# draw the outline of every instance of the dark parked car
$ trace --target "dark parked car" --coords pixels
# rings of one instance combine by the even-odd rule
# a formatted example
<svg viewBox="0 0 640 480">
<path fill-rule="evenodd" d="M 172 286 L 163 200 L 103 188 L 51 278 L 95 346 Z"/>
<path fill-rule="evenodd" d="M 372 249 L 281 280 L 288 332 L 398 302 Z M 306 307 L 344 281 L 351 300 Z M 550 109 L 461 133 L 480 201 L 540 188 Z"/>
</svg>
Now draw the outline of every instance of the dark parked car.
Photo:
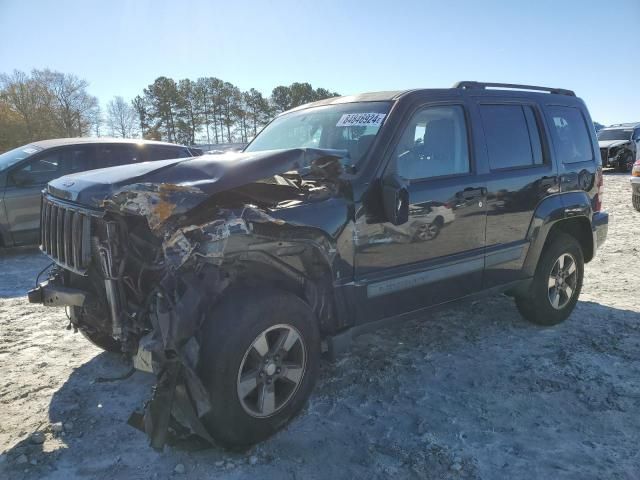
<svg viewBox="0 0 640 480">
<path fill-rule="evenodd" d="M 513 296 L 523 317 L 540 325 L 554 325 L 571 315 L 582 287 L 585 262 L 591 261 L 607 235 L 608 214 L 602 210 L 602 173 L 596 137 L 586 105 L 569 90 L 463 81 L 452 88 L 371 93 L 330 99 L 299 107 L 276 117 L 242 152 L 135 165 L 68 176 L 49 183 L 44 199 L 42 248 L 57 264 L 47 281 L 29 293 L 29 301 L 54 306 L 71 306 L 71 323 L 100 347 L 132 354 L 136 367 L 151 370 L 160 378 L 141 422 L 155 448 L 164 445 L 168 426 L 229 445 L 244 445 L 264 439 L 280 428 L 303 407 L 317 378 L 321 350 L 335 355 L 358 331 L 423 314 L 433 306 L 503 291 Z M 438 224 L 438 234 L 411 230 L 414 224 Z"/>
<path fill-rule="evenodd" d="M 613 125 L 600 130 L 597 134 L 601 157 L 603 167 L 612 167 L 621 172 L 627 172 L 631 171 L 633 165 L 636 160 L 640 159 L 640 123 L 628 123 Z"/>
<path fill-rule="evenodd" d="M 39 232 L 41 191 L 49 181 L 64 175 L 88 170 L 163 159 L 192 157 L 198 153 L 183 146 L 161 142 L 137 140 L 94 138 L 67 138 L 39 141 L 12 150 L 0 155 L 0 246 L 6 247 L 29 244 L 37 244 L 40 237 Z"/>
</svg>

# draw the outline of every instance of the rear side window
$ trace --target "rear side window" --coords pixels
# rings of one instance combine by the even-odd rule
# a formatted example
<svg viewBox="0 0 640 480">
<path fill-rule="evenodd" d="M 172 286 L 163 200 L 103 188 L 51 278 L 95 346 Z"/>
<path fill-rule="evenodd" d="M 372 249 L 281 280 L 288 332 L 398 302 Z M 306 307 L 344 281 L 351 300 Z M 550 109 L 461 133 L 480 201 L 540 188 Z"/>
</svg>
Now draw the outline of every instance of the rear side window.
<svg viewBox="0 0 640 480">
<path fill-rule="evenodd" d="M 480 105 L 480 110 L 490 162 L 490 169 L 495 170 L 535 166 L 544 164 L 541 139 L 535 113 L 532 107 L 527 105 Z"/>
<path fill-rule="evenodd" d="M 157 146 L 149 146 L 148 160 L 152 161 L 170 159 L 183 158 L 187 158 L 192 156 L 188 149 L 184 148 L 161 147 Z"/>
<path fill-rule="evenodd" d="M 579 108 L 560 106 L 549 106 L 547 109 L 550 120 L 550 126 L 554 133 L 554 141 L 556 152 L 560 160 L 564 163 L 574 163 L 594 160 L 592 145 L 587 124 Z"/>
<path fill-rule="evenodd" d="M 124 144 L 106 144 L 99 146 L 98 160 L 96 168 L 103 168 L 136 163 L 142 160 L 140 153 L 134 145 Z"/>
</svg>

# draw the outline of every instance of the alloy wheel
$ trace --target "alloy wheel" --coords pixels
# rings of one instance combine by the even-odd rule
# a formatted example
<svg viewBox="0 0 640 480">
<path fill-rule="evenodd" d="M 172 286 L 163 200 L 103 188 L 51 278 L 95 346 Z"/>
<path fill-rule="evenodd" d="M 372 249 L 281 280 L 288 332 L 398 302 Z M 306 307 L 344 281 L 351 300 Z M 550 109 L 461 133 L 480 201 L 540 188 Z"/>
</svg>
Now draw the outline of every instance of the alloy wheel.
<svg viewBox="0 0 640 480">
<path fill-rule="evenodd" d="M 568 253 L 564 253 L 555 261 L 548 278 L 548 298 L 553 308 L 559 310 L 565 307 L 571 300 L 576 289 L 577 281 L 577 270 L 575 257 Z"/>
<path fill-rule="evenodd" d="M 241 404 L 246 413 L 257 418 L 265 418 L 275 414 L 287 405 L 293 397 L 302 381 L 306 368 L 307 352 L 302 336 L 292 325 L 280 324 L 271 327 L 259 334 L 247 350 L 240 365 L 237 380 L 237 393 Z"/>
</svg>

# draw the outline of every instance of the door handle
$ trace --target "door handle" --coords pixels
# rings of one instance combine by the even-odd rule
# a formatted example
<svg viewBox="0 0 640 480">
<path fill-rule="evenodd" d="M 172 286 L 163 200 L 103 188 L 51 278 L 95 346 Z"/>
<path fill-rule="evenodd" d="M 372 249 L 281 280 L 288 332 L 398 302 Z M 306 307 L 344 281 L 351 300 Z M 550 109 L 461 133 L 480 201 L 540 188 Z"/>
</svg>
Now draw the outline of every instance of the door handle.
<svg viewBox="0 0 640 480">
<path fill-rule="evenodd" d="M 460 192 L 456 194 L 457 197 L 466 200 L 471 200 L 476 198 L 486 196 L 486 190 L 483 186 L 479 188 L 467 188 Z"/>
</svg>

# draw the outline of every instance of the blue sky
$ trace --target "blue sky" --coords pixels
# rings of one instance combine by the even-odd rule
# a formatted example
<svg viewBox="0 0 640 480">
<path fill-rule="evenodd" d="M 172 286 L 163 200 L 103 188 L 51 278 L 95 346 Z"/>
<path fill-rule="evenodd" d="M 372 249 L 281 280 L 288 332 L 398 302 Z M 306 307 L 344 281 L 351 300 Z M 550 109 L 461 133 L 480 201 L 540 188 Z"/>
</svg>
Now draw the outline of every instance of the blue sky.
<svg viewBox="0 0 640 480">
<path fill-rule="evenodd" d="M 413 0 L 379 1 L 317 0 L 277 1 L 133 0 L 87 1 L 0 0 L 0 73 L 16 69 L 49 68 L 78 75 L 90 82 L 90 91 L 104 103 L 117 94 L 130 99 L 161 74 L 177 79 L 216 76 L 245 89 L 254 87 L 268 94 L 275 85 L 304 81 L 346 94 L 368 91 L 420 87 L 446 87 L 461 79 L 536 84 L 574 89 L 587 103 L 595 120 L 606 123 L 640 120 L 640 0 L 541 0 L 531 1 Z"/>
</svg>

